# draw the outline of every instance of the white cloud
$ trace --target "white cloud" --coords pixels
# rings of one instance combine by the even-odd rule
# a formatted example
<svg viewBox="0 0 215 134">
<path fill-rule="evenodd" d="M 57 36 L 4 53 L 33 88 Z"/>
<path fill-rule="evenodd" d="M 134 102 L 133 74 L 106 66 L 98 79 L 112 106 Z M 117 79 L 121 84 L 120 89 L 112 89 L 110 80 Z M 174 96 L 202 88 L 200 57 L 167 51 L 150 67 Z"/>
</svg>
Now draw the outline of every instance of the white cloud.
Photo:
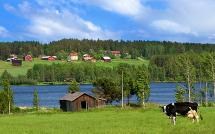
<svg viewBox="0 0 215 134">
<path fill-rule="evenodd" d="M 135 18 L 139 18 L 138 19 L 146 16 L 149 11 L 149 9 L 142 4 L 141 1 L 142 0 L 85 0 L 79 1 L 75 0 L 75 2 L 79 3 L 83 3 L 97 6 L 102 8 L 103 9 L 108 11 L 117 13 L 123 15 Z"/>
<path fill-rule="evenodd" d="M 51 40 L 63 38 L 92 38 L 94 39 L 99 38 L 106 39 L 110 38 L 115 39 L 119 39 L 119 36 L 129 37 L 129 33 L 133 37 L 137 37 L 141 39 L 163 40 L 161 39 L 176 40 L 196 41 L 207 40 L 209 41 L 214 40 L 215 26 L 215 0 L 60 0 L 35 0 L 37 5 L 29 4 L 32 2 L 23 2 L 15 8 L 10 5 L 4 5 L 5 9 L 16 14 L 23 16 L 30 22 L 26 27 L 27 34 L 24 36 L 30 36 L 36 39 L 43 40 Z M 76 12 L 76 8 L 84 12 L 86 5 L 89 10 L 93 6 L 122 16 L 126 16 L 134 21 L 126 22 L 129 26 L 125 29 L 118 29 L 114 27 L 116 31 L 120 31 L 119 33 L 115 32 L 115 33 L 101 27 L 102 24 L 96 24 L 92 21 L 87 20 L 82 18 L 80 15 L 85 13 Z M 144 33 L 136 32 L 131 33 L 127 31 L 144 31 Z M 166 5 L 163 7 L 156 4 L 158 3 L 163 3 L 160 5 Z M 105 27 L 114 28 L 111 26 L 107 26 Z M 114 19 L 108 21 L 115 21 Z M 92 12 L 91 15 L 96 13 Z"/>
<path fill-rule="evenodd" d="M 213 0 L 188 0 L 190 1 L 184 0 L 170 0 L 172 1 L 168 1 L 168 3 L 169 7 L 168 12 L 164 12 L 164 15 L 166 15 L 165 19 L 170 19 L 176 22 L 183 27 L 182 29 L 190 28 L 191 33 L 195 33 L 200 37 L 198 38 L 210 36 L 215 33 L 215 14 L 214 16 L 215 8 L 215 1 Z"/>
<path fill-rule="evenodd" d="M 4 4 L 4 9 L 6 9 L 8 11 L 14 11 L 16 9 L 14 7 L 8 4 Z"/>
<path fill-rule="evenodd" d="M 5 28 L 2 26 L 0 26 L 0 37 L 8 37 L 9 35 L 9 31 Z"/>
<path fill-rule="evenodd" d="M 190 1 L 184 0 L 171 0 L 173 1 L 169 1 L 170 9 L 171 13 L 172 11 L 171 17 L 175 19 L 178 22 L 182 24 L 186 24 L 188 25 L 194 30 L 200 33 L 206 33 L 214 32 L 215 30 L 215 14 L 214 16 L 215 8 L 215 1 L 213 0 L 188 0 Z"/>
<path fill-rule="evenodd" d="M 26 27 L 24 36 L 43 41 L 46 41 L 44 42 L 65 38 L 77 38 L 81 39 L 85 38 L 92 39 L 118 39 L 118 35 L 117 34 L 107 30 L 103 29 L 102 28 L 87 20 L 82 19 L 81 17 L 76 14 L 75 14 L 70 11 L 65 9 L 60 11 L 57 9 L 53 8 L 49 8 L 50 5 L 46 7 L 46 6 L 37 9 L 32 7 L 31 4 L 27 2 L 22 2 L 24 3 L 19 4 L 16 10 L 20 12 L 20 15 L 24 16 L 28 21 L 29 19 L 29 23 Z"/>
<path fill-rule="evenodd" d="M 107 31 L 102 30 L 101 27 L 97 26 L 91 22 L 90 21 L 86 21 L 81 18 L 78 16 L 71 13 L 67 11 L 64 12 L 55 14 L 51 12 L 47 13 L 51 16 L 43 16 L 45 15 L 39 16 L 34 16 L 31 20 L 31 25 L 28 26 L 28 30 L 31 36 L 46 39 L 44 38 L 51 40 L 55 39 L 68 38 L 77 38 L 81 39 L 85 38 L 98 39 L 98 38 L 103 39 L 107 39 L 114 38 L 115 34 Z"/>
<path fill-rule="evenodd" d="M 184 34 L 188 34 L 192 33 L 190 29 L 191 28 L 185 27 L 173 21 L 167 20 L 157 20 L 153 22 L 152 25 L 154 27 L 157 29 L 159 29 L 159 30 L 175 34 L 180 34 L 180 33 Z"/>
</svg>

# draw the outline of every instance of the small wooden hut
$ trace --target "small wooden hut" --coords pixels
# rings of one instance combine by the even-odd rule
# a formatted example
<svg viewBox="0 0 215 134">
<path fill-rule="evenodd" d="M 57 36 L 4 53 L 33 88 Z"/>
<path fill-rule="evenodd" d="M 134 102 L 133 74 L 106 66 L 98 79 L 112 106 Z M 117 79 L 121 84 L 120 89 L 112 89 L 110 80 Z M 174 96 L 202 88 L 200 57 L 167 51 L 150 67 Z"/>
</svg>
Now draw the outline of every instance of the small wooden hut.
<svg viewBox="0 0 215 134">
<path fill-rule="evenodd" d="M 78 53 L 77 52 L 74 52 L 70 53 L 67 59 L 69 60 L 67 61 L 78 61 Z"/>
<path fill-rule="evenodd" d="M 31 55 L 27 55 L 23 57 L 23 60 L 26 61 L 32 61 L 32 59 L 33 59 Z"/>
<path fill-rule="evenodd" d="M 16 60 L 12 60 L 12 65 L 15 66 L 21 66 L 22 64 L 22 60 L 14 59 Z"/>
<path fill-rule="evenodd" d="M 102 59 L 104 62 L 111 62 L 111 58 L 108 56 L 103 56 Z"/>
<path fill-rule="evenodd" d="M 69 93 L 65 95 L 65 96 L 60 99 L 60 108 L 64 111 L 75 111 L 86 110 L 92 108 L 100 107 L 105 106 L 105 101 L 107 100 L 103 99 L 98 99 L 92 96 L 82 92 L 76 92 L 72 93 Z"/>
</svg>

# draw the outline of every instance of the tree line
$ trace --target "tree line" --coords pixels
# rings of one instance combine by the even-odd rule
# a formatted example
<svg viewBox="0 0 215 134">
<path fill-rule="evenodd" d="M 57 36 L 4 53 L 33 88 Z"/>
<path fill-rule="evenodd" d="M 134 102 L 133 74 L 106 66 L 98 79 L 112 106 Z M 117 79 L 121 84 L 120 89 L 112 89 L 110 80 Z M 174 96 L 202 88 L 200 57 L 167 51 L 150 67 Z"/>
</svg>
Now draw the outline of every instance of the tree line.
<svg viewBox="0 0 215 134">
<path fill-rule="evenodd" d="M 211 52 L 215 51 L 215 46 L 212 44 L 185 43 L 172 42 L 166 41 L 126 41 L 120 40 L 122 41 L 114 40 L 91 40 L 85 39 L 81 40 L 75 39 L 62 39 L 62 40 L 50 42 L 50 43 L 43 44 L 39 42 L 35 41 L 26 41 L 4 42 L 0 42 L 0 60 L 4 60 L 8 58 L 10 54 L 15 54 L 21 57 L 27 54 L 32 54 L 34 58 L 42 55 L 56 55 L 60 52 L 64 51 L 65 53 L 69 53 L 73 51 L 80 53 L 91 53 L 96 55 L 104 52 L 105 51 L 118 50 L 122 52 L 122 54 L 126 53 L 130 54 L 132 58 L 142 57 L 149 58 L 155 55 L 162 55 L 177 54 L 187 52 L 193 52 L 198 53 L 207 52 Z"/>
<path fill-rule="evenodd" d="M 206 52 L 202 53 L 195 53 L 191 52 L 189 53 L 178 54 L 172 55 L 165 55 L 153 56 L 150 61 L 149 68 L 150 73 L 152 82 L 153 81 L 184 82 L 187 84 L 184 86 L 178 86 L 176 91 L 176 95 L 179 101 L 186 100 L 185 96 L 187 96 L 187 101 L 195 101 L 200 98 L 204 98 L 205 102 L 207 103 L 207 95 L 209 91 L 207 86 L 202 86 L 200 90 L 202 91 L 196 91 L 194 84 L 198 82 L 201 83 L 210 83 L 214 86 L 212 86 L 213 96 L 215 96 L 215 53 L 210 53 Z"/>
</svg>

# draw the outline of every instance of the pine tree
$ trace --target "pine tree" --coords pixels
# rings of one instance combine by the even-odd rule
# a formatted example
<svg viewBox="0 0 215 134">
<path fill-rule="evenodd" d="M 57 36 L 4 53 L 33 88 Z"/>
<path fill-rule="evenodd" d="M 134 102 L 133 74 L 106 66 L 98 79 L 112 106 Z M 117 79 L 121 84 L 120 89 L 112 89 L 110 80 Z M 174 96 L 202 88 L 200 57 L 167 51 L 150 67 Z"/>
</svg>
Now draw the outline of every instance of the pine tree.
<svg viewBox="0 0 215 134">
<path fill-rule="evenodd" d="M 176 92 L 175 96 L 176 102 L 184 102 L 185 100 L 185 96 L 184 95 L 186 94 L 186 90 L 184 90 L 181 86 L 177 85 L 176 88 Z"/>
<path fill-rule="evenodd" d="M 72 81 L 68 88 L 68 92 L 72 93 L 73 92 L 80 91 L 80 88 L 79 83 L 74 80 L 75 81 Z"/>
</svg>

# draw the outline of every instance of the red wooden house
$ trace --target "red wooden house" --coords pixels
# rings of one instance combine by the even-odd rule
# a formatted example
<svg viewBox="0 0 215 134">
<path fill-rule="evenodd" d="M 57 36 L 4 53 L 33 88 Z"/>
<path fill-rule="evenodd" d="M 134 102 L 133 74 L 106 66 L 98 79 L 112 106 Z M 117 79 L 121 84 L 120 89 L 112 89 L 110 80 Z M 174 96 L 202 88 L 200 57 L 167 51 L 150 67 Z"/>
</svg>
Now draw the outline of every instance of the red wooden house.
<svg viewBox="0 0 215 134">
<path fill-rule="evenodd" d="M 46 60 L 53 61 L 57 59 L 57 57 L 55 56 L 45 56 L 41 57 L 41 60 Z"/>
<path fill-rule="evenodd" d="M 23 60 L 26 61 L 32 61 L 32 59 L 33 59 L 31 55 L 28 55 L 24 56 Z"/>
<path fill-rule="evenodd" d="M 49 62 L 50 61 L 53 61 L 57 59 L 53 56 L 52 56 L 48 57 Z"/>
<path fill-rule="evenodd" d="M 121 52 L 119 51 L 111 51 L 111 54 L 117 57 L 120 57 L 121 56 Z"/>
<path fill-rule="evenodd" d="M 70 53 L 68 57 L 68 61 L 77 61 L 78 59 L 78 53 L 77 52 L 74 52 Z"/>
<path fill-rule="evenodd" d="M 90 61 L 94 58 L 92 56 L 88 54 L 84 54 L 83 56 L 83 60 L 86 61 Z"/>
</svg>

